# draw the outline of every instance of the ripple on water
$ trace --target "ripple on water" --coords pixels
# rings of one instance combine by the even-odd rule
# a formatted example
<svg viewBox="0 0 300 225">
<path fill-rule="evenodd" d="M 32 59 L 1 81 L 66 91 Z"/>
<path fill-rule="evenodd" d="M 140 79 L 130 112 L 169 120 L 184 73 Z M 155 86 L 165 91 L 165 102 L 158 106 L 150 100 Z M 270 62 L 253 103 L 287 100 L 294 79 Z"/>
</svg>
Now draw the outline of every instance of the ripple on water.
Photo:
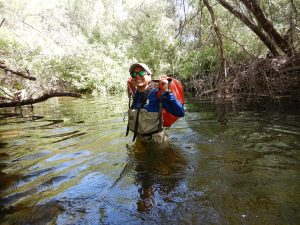
<svg viewBox="0 0 300 225">
<path fill-rule="evenodd" d="M 125 137 L 126 123 L 123 122 L 123 114 L 127 109 L 128 101 L 118 102 L 120 98 L 99 99 L 95 98 L 79 99 L 71 99 L 58 98 L 36 105 L 34 114 L 44 115 L 21 118 L 7 115 L 1 118 L 0 125 L 0 220 L 5 224 L 137 224 L 247 224 L 273 224 L 275 220 L 277 225 L 297 224 L 299 207 L 299 130 L 297 114 L 290 115 L 288 111 L 274 113 L 270 112 L 232 109 L 226 106 L 222 112 L 215 104 L 191 101 L 186 104 L 186 116 L 168 130 L 172 144 L 166 149 L 131 142 L 132 136 Z M 221 124 L 220 117 L 224 119 Z"/>
<path fill-rule="evenodd" d="M 91 152 L 87 150 L 83 150 L 78 152 L 66 153 L 56 154 L 56 155 L 45 160 L 46 162 L 50 162 L 57 161 L 63 159 L 72 159 L 79 158 L 79 157 L 91 155 Z"/>
</svg>

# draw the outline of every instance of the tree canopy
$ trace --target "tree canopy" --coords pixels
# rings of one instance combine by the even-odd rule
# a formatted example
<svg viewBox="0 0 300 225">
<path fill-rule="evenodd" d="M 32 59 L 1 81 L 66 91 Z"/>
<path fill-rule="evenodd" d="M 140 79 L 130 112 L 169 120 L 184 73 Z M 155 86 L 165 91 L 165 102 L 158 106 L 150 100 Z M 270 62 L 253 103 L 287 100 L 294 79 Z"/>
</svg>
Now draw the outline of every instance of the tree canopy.
<svg viewBox="0 0 300 225">
<path fill-rule="evenodd" d="M 187 86 L 192 86 L 197 89 L 203 80 L 210 80 L 209 84 L 213 87 L 215 82 L 226 79 L 229 65 L 234 65 L 248 63 L 257 58 L 269 56 L 275 57 L 286 56 L 290 57 L 296 55 L 300 48 L 299 10 L 300 5 L 299 1 L 287 0 L 250 1 L 246 0 L 121 0 L 57 0 L 49 1 L 27 0 L 4 0 L 0 5 L 0 61 L 12 70 L 22 70 L 37 78 L 38 83 L 14 77 L 8 70 L 1 70 L 0 82 L 2 87 L 0 91 L 1 96 L 29 86 L 32 92 L 37 92 L 43 89 L 60 89 L 92 92 L 105 94 L 119 92 L 124 90 L 130 64 L 136 62 L 143 62 L 149 65 L 157 76 L 163 74 L 170 74 L 185 81 Z"/>
</svg>

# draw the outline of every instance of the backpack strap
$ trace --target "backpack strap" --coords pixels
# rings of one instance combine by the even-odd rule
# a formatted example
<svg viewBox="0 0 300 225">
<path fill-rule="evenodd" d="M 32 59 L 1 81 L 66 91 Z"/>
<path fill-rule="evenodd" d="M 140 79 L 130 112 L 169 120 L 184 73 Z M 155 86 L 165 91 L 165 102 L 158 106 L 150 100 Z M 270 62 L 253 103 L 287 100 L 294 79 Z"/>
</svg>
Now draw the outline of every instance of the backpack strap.
<svg viewBox="0 0 300 225">
<path fill-rule="evenodd" d="M 132 96 L 131 94 L 129 97 L 128 109 L 129 108 L 130 110 L 131 106 L 131 101 L 133 97 Z M 127 122 L 126 135 L 124 136 L 128 136 L 129 132 L 129 126 Z M 125 119 L 125 116 L 124 117 Z M 129 119 L 128 118 L 128 120 L 129 120 Z"/>
<path fill-rule="evenodd" d="M 160 97 L 159 102 L 159 127 L 163 127 L 163 118 L 162 111 L 163 109 L 162 100 Z"/>
<path fill-rule="evenodd" d="M 135 92 L 134 96 L 130 96 L 129 101 L 129 109 L 133 109 L 134 106 L 137 100 L 137 92 Z M 127 128 L 126 131 L 126 135 L 124 136 L 128 136 L 129 132 L 129 118 L 128 120 Z M 137 120 L 139 116 L 139 110 L 141 109 L 138 109 Z M 133 99 L 132 105 L 131 103 L 131 99 Z M 146 100 L 145 103 L 147 100 L 146 98 Z M 136 124 L 135 125 L 136 127 Z"/>
<path fill-rule="evenodd" d="M 134 142 L 136 138 L 137 134 L 138 126 L 139 115 L 141 108 L 142 107 L 138 108 L 136 119 L 135 123 L 134 132 L 133 140 L 132 141 Z"/>
</svg>

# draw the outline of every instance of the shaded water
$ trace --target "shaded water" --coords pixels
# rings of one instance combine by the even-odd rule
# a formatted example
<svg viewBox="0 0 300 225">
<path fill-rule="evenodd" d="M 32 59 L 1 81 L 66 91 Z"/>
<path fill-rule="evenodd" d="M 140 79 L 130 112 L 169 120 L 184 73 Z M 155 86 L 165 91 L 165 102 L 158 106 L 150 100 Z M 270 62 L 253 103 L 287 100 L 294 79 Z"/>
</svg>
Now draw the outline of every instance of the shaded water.
<svg viewBox="0 0 300 225">
<path fill-rule="evenodd" d="M 57 98 L 36 105 L 33 112 L 24 108 L 22 117 L 7 109 L 0 110 L 0 224 L 189 224 L 300 224 L 300 141 L 299 108 L 277 107 L 273 109 L 254 109 L 217 105 L 189 100 L 186 105 L 187 112 L 185 118 L 181 119 L 168 131 L 172 143 L 167 146 L 146 145 L 139 142 L 131 143 L 132 135 L 125 137 L 125 124 L 122 116 L 128 106 L 126 99 L 121 97 L 104 99 L 90 98 L 83 99 Z"/>
</svg>

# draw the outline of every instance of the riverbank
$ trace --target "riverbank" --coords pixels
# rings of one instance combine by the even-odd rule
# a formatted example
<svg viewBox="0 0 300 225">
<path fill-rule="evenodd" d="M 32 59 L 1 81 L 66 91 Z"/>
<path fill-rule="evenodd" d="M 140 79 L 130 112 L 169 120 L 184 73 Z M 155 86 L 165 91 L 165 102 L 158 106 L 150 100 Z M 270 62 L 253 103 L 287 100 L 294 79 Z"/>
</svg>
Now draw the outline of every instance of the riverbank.
<svg viewBox="0 0 300 225">
<path fill-rule="evenodd" d="M 191 79 L 187 85 L 185 82 L 186 89 L 195 93 L 196 96 L 201 99 L 210 99 L 217 100 L 224 99 L 227 101 L 236 101 L 259 102 L 300 102 L 300 54 L 292 57 L 287 57 L 283 56 L 274 58 L 272 57 L 258 58 L 247 64 L 243 63 L 234 65 L 229 65 L 226 72 L 226 80 L 217 82 L 218 74 L 212 74 L 204 79 Z"/>
<path fill-rule="evenodd" d="M 177 78 L 184 84 L 186 95 L 191 96 L 195 96 L 202 100 L 207 99 L 219 102 L 225 101 L 230 102 L 239 101 L 251 103 L 252 102 L 264 104 L 268 102 L 300 102 L 300 55 L 296 55 L 292 57 L 281 56 L 276 58 L 272 57 L 258 58 L 247 63 L 228 65 L 225 75 L 218 73 L 212 73 L 208 75 L 196 76 L 192 75 L 186 80 L 182 80 L 179 74 Z M 78 92 L 82 93 L 83 91 L 79 89 L 63 80 L 57 80 L 54 84 L 50 86 L 43 81 L 33 81 L 23 76 L 20 78 L 19 71 L 10 70 L 12 74 L 16 74 L 17 76 L 4 77 L 2 82 L 4 86 L 1 90 L 0 107 L 4 107 L 17 106 L 27 104 L 32 104 L 45 95 L 50 96 L 59 93 L 67 97 L 69 91 Z M 109 91 L 98 93 L 101 95 L 108 95 Z M 126 84 L 124 83 L 123 92 L 126 88 Z M 225 81 L 218 77 L 225 77 Z M 72 93 L 73 97 L 77 93 Z M 123 91 L 119 88 L 118 92 Z M 94 94 L 97 92 L 94 90 Z"/>
</svg>

